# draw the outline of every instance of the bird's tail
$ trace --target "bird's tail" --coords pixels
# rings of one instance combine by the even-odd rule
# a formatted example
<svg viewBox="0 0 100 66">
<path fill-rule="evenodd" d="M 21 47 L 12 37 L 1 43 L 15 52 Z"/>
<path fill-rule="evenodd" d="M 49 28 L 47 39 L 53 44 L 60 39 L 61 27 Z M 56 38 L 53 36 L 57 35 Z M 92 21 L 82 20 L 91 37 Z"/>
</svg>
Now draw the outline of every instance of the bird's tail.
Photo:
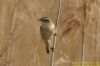
<svg viewBox="0 0 100 66">
<path fill-rule="evenodd" d="M 49 48 L 46 47 L 47 54 L 51 53 L 50 52 Z"/>
<path fill-rule="evenodd" d="M 45 42 L 46 50 L 48 55 L 50 53 L 50 49 L 49 42 Z"/>
</svg>

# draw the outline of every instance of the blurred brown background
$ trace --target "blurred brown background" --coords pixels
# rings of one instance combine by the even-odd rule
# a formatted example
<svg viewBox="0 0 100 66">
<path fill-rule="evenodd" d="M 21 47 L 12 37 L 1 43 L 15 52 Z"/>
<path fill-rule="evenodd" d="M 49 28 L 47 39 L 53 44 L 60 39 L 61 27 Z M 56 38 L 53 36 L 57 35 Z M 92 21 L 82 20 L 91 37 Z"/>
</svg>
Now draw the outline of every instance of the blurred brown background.
<svg viewBox="0 0 100 66">
<path fill-rule="evenodd" d="M 44 42 L 42 40 L 40 34 L 40 29 L 39 31 L 40 23 L 36 20 L 39 18 L 44 17 L 42 16 L 47 16 L 49 17 L 55 22 L 56 17 L 58 8 L 57 5 L 57 0 L 0 0 L 0 66 L 49 66 L 50 64 L 50 55 L 47 55 L 45 48 Z M 60 19 L 58 27 L 57 44 L 56 43 L 55 56 L 54 65 L 57 66 L 75 66 L 71 63 L 76 62 L 94 62 L 96 66 L 96 62 L 99 62 L 100 60 L 100 36 L 100 0 L 62 0 L 62 4 L 61 9 Z M 83 27 L 84 29 L 84 34 L 83 31 Z"/>
</svg>

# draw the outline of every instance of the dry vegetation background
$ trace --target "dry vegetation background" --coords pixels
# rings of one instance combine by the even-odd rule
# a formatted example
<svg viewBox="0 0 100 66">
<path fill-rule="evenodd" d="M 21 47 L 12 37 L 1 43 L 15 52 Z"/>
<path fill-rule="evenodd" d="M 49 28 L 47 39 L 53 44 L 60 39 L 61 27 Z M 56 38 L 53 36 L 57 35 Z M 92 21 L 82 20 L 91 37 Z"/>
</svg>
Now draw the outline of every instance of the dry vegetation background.
<svg viewBox="0 0 100 66">
<path fill-rule="evenodd" d="M 55 21 L 57 13 L 57 8 L 58 10 L 57 4 L 57 0 L 0 0 L 0 66 L 49 66 L 50 64 L 50 55 L 47 55 L 45 49 L 45 45 L 44 45 L 42 40 L 41 39 L 39 28 L 40 24 L 37 20 L 39 18 L 46 16 L 50 17 L 53 21 Z M 59 24 L 58 31 L 57 41 L 55 55 L 55 60 L 54 65 L 57 66 L 73 66 L 72 63 L 73 62 L 96 62 L 100 62 L 100 18 L 100 0 L 62 0 L 62 5 Z M 83 32 L 83 27 L 84 29 L 84 35 Z M 83 25 L 84 23 L 84 27 Z"/>
</svg>

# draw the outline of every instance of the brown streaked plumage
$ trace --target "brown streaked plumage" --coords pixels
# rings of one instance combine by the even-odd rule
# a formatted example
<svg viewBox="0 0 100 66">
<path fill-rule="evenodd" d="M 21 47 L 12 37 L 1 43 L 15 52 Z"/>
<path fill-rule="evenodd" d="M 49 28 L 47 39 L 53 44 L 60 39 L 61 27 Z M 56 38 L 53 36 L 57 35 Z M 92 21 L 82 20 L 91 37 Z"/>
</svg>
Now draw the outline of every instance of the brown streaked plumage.
<svg viewBox="0 0 100 66">
<path fill-rule="evenodd" d="M 39 20 L 41 23 L 40 30 L 41 36 L 43 39 L 45 43 L 47 53 L 49 54 L 50 50 L 50 46 L 52 37 L 55 32 L 55 26 L 51 19 L 50 19 L 47 17 L 43 17 L 40 19 Z"/>
</svg>

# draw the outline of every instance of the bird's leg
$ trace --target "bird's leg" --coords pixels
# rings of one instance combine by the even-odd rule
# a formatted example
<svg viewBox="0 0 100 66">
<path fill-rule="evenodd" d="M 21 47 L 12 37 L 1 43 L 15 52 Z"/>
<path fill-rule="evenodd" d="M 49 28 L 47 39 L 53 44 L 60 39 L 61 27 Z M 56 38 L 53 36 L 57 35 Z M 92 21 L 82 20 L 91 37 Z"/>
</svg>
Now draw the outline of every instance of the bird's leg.
<svg viewBox="0 0 100 66">
<path fill-rule="evenodd" d="M 52 49 L 50 50 L 55 51 L 55 48 L 53 47 L 50 48 Z"/>
<path fill-rule="evenodd" d="M 53 46 L 53 35 L 49 41 L 50 45 L 50 48 L 53 52 L 55 49 Z"/>
<path fill-rule="evenodd" d="M 54 32 L 54 36 L 58 35 L 57 34 L 57 30 L 55 28 Z"/>
<path fill-rule="evenodd" d="M 51 49 L 53 51 L 55 51 L 55 48 L 53 47 L 53 43 Z M 57 34 L 56 30 L 54 33 L 54 36 L 58 35 Z M 52 38 L 52 43 L 53 41 L 53 36 Z"/>
<path fill-rule="evenodd" d="M 55 37 L 57 34 L 58 33 L 54 33 Z"/>
</svg>

